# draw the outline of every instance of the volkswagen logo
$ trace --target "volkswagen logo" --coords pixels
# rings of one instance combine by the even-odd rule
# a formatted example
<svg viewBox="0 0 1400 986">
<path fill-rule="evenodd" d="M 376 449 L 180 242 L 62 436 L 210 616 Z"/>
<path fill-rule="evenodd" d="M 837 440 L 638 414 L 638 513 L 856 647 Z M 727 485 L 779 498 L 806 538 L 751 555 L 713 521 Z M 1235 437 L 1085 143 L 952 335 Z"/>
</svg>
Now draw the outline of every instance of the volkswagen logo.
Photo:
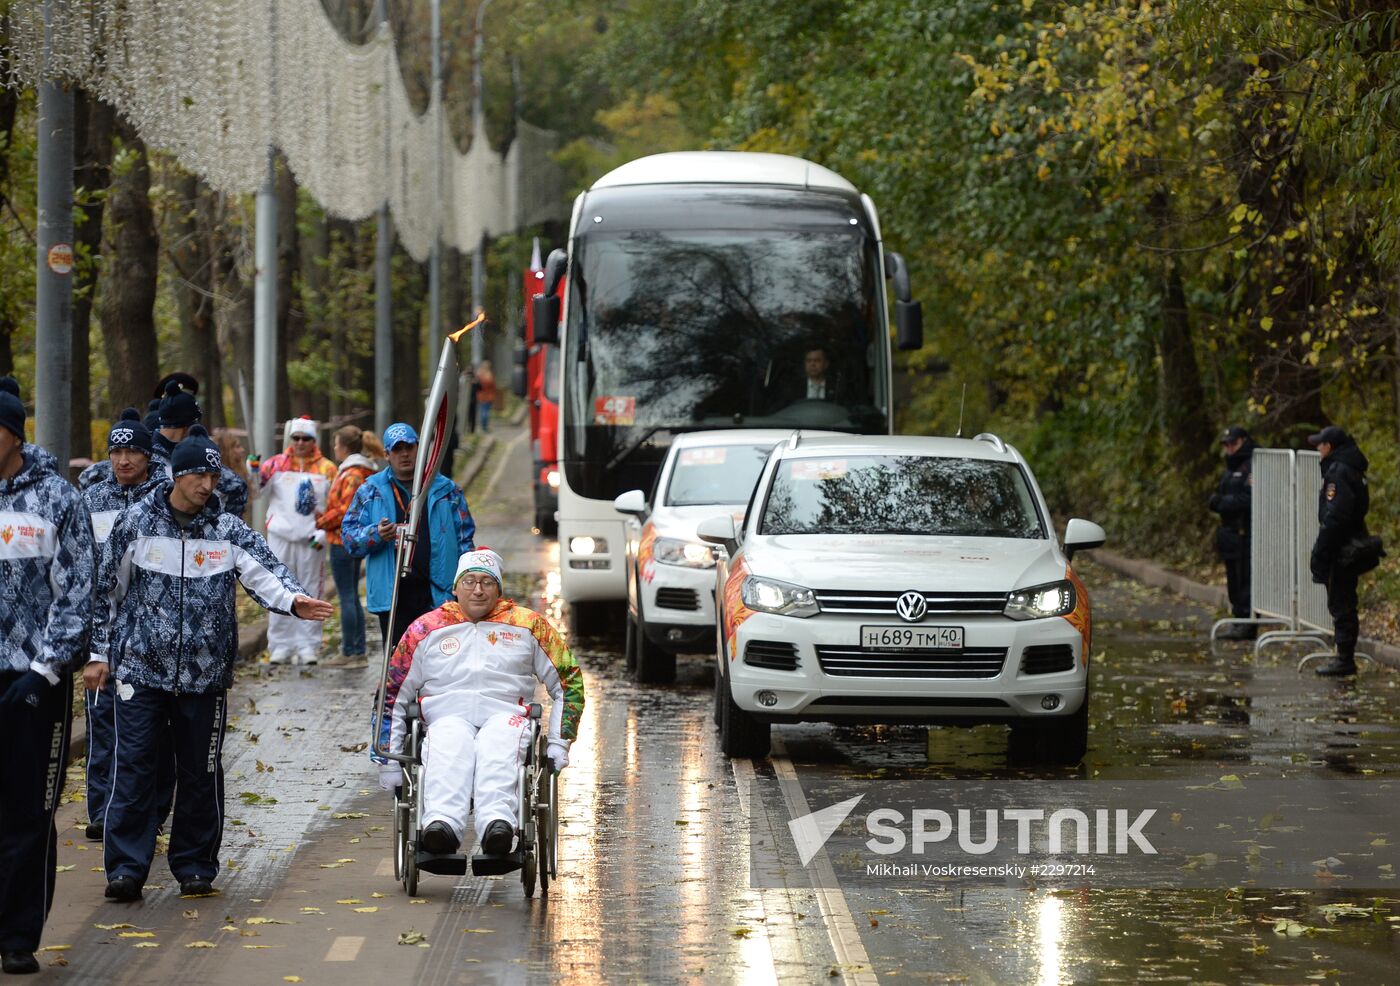
<svg viewBox="0 0 1400 986">
<path fill-rule="evenodd" d="M 908 591 L 899 596 L 896 602 L 896 613 L 902 619 L 908 622 L 917 622 L 923 619 L 927 611 L 927 605 L 924 595 L 917 591 Z"/>
</svg>

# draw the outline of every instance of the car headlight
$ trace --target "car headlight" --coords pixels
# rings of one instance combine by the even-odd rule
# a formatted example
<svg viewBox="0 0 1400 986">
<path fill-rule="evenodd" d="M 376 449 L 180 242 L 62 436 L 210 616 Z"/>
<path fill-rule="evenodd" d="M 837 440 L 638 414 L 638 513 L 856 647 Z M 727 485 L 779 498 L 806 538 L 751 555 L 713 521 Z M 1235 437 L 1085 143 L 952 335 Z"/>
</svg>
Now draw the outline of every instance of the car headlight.
<svg viewBox="0 0 1400 986">
<path fill-rule="evenodd" d="M 741 588 L 741 598 L 745 606 L 754 611 L 804 618 L 817 615 L 820 611 L 811 589 L 771 579 L 748 575 Z"/>
<path fill-rule="evenodd" d="M 1021 589 L 1009 593 L 1003 615 L 1015 620 L 1028 620 L 1069 615 L 1075 608 L 1077 603 L 1076 590 L 1070 581 L 1059 581 L 1053 583 Z"/>
<path fill-rule="evenodd" d="M 654 543 L 653 554 L 656 561 L 667 564 L 693 568 L 706 569 L 715 567 L 715 558 L 711 549 L 703 544 L 667 537 L 657 537 Z"/>
</svg>

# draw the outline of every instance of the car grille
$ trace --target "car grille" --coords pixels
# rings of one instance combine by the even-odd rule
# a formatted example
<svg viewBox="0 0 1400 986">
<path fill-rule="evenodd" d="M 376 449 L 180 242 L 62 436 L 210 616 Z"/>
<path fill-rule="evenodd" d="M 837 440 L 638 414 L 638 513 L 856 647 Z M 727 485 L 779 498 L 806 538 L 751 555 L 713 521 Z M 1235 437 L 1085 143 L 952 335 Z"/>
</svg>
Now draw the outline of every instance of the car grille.
<svg viewBox="0 0 1400 986">
<path fill-rule="evenodd" d="M 817 646 L 816 651 L 822 670 L 829 675 L 848 677 L 900 677 L 942 679 L 995 678 L 1000 674 L 1007 654 L 1007 648 L 922 649 L 894 652 L 865 650 L 856 646 Z"/>
<path fill-rule="evenodd" d="M 745 664 L 757 667 L 788 671 L 796 670 L 800 663 L 795 644 L 788 642 L 753 640 L 747 643 L 744 655 Z"/>
<path fill-rule="evenodd" d="M 861 707 L 898 708 L 991 708 L 1002 709 L 1011 707 L 1002 699 L 970 696 L 948 697 L 862 696 L 827 696 L 815 700 L 809 704 L 808 708 L 824 707 L 831 708 Z"/>
<path fill-rule="evenodd" d="M 905 591 L 875 592 L 863 590 L 839 590 L 817 589 L 814 595 L 823 613 L 896 617 L 896 601 Z M 924 592 L 928 615 L 973 613 L 984 614 L 989 613 L 1000 614 L 1005 610 L 1007 596 L 1005 592 L 980 592 Z"/>
<path fill-rule="evenodd" d="M 1065 644 L 1057 645 L 1038 645 L 1025 648 L 1022 657 L 1021 670 L 1023 674 L 1030 675 L 1051 673 L 1072 670 L 1074 666 L 1074 655 L 1072 646 Z"/>
<path fill-rule="evenodd" d="M 656 605 L 661 608 L 692 611 L 699 609 L 699 598 L 695 589 L 662 587 L 657 589 L 656 600 Z"/>
</svg>

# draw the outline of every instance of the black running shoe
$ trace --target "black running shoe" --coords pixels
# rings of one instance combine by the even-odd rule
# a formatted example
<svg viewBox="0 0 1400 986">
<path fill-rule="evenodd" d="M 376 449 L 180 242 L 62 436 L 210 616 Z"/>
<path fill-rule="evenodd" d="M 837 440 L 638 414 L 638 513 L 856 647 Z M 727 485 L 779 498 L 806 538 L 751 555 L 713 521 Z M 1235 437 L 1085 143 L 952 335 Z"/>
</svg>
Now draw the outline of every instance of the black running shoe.
<svg viewBox="0 0 1400 986">
<path fill-rule="evenodd" d="M 505 855 L 510 852 L 514 835 L 513 828 L 508 822 L 498 819 L 489 824 L 483 836 L 481 845 L 484 853 L 491 855 Z"/>
<path fill-rule="evenodd" d="M 458 838 L 447 823 L 439 820 L 431 823 L 425 827 L 420 836 L 419 844 L 424 851 L 439 855 L 447 855 L 457 852 L 460 843 Z"/>
<path fill-rule="evenodd" d="M 181 881 L 181 896 L 197 897 L 211 895 L 215 892 L 211 880 L 199 876 Z"/>
<path fill-rule="evenodd" d="M 104 834 L 104 824 L 100 821 L 88 823 L 85 828 L 85 835 L 87 839 L 97 841 L 103 840 Z"/>
<path fill-rule="evenodd" d="M 1356 675 L 1357 669 L 1354 658 L 1347 658 L 1340 656 L 1336 656 L 1326 663 L 1319 666 L 1314 670 L 1318 676 L 1329 677 L 1343 677 Z"/>
</svg>

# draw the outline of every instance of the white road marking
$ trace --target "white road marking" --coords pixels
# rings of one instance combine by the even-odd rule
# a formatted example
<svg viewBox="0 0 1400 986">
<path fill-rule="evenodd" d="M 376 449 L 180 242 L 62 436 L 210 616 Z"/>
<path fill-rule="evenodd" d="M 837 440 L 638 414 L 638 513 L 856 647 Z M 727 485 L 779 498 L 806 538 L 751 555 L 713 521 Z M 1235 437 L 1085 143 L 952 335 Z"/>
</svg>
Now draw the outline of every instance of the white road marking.
<svg viewBox="0 0 1400 986">
<path fill-rule="evenodd" d="M 824 849 L 819 851 L 810 864 L 815 870 L 814 888 L 820 912 L 843 979 L 846 983 L 867 986 L 879 983 L 843 893 Z M 796 818 L 810 814 L 812 810 L 802 789 L 794 768 L 779 738 L 775 734 L 770 759 L 787 803 L 790 816 Z"/>
<path fill-rule="evenodd" d="M 351 962 L 355 961 L 366 939 L 360 936 L 340 936 L 334 940 L 325 956 L 324 961 L 329 962 Z"/>
</svg>

